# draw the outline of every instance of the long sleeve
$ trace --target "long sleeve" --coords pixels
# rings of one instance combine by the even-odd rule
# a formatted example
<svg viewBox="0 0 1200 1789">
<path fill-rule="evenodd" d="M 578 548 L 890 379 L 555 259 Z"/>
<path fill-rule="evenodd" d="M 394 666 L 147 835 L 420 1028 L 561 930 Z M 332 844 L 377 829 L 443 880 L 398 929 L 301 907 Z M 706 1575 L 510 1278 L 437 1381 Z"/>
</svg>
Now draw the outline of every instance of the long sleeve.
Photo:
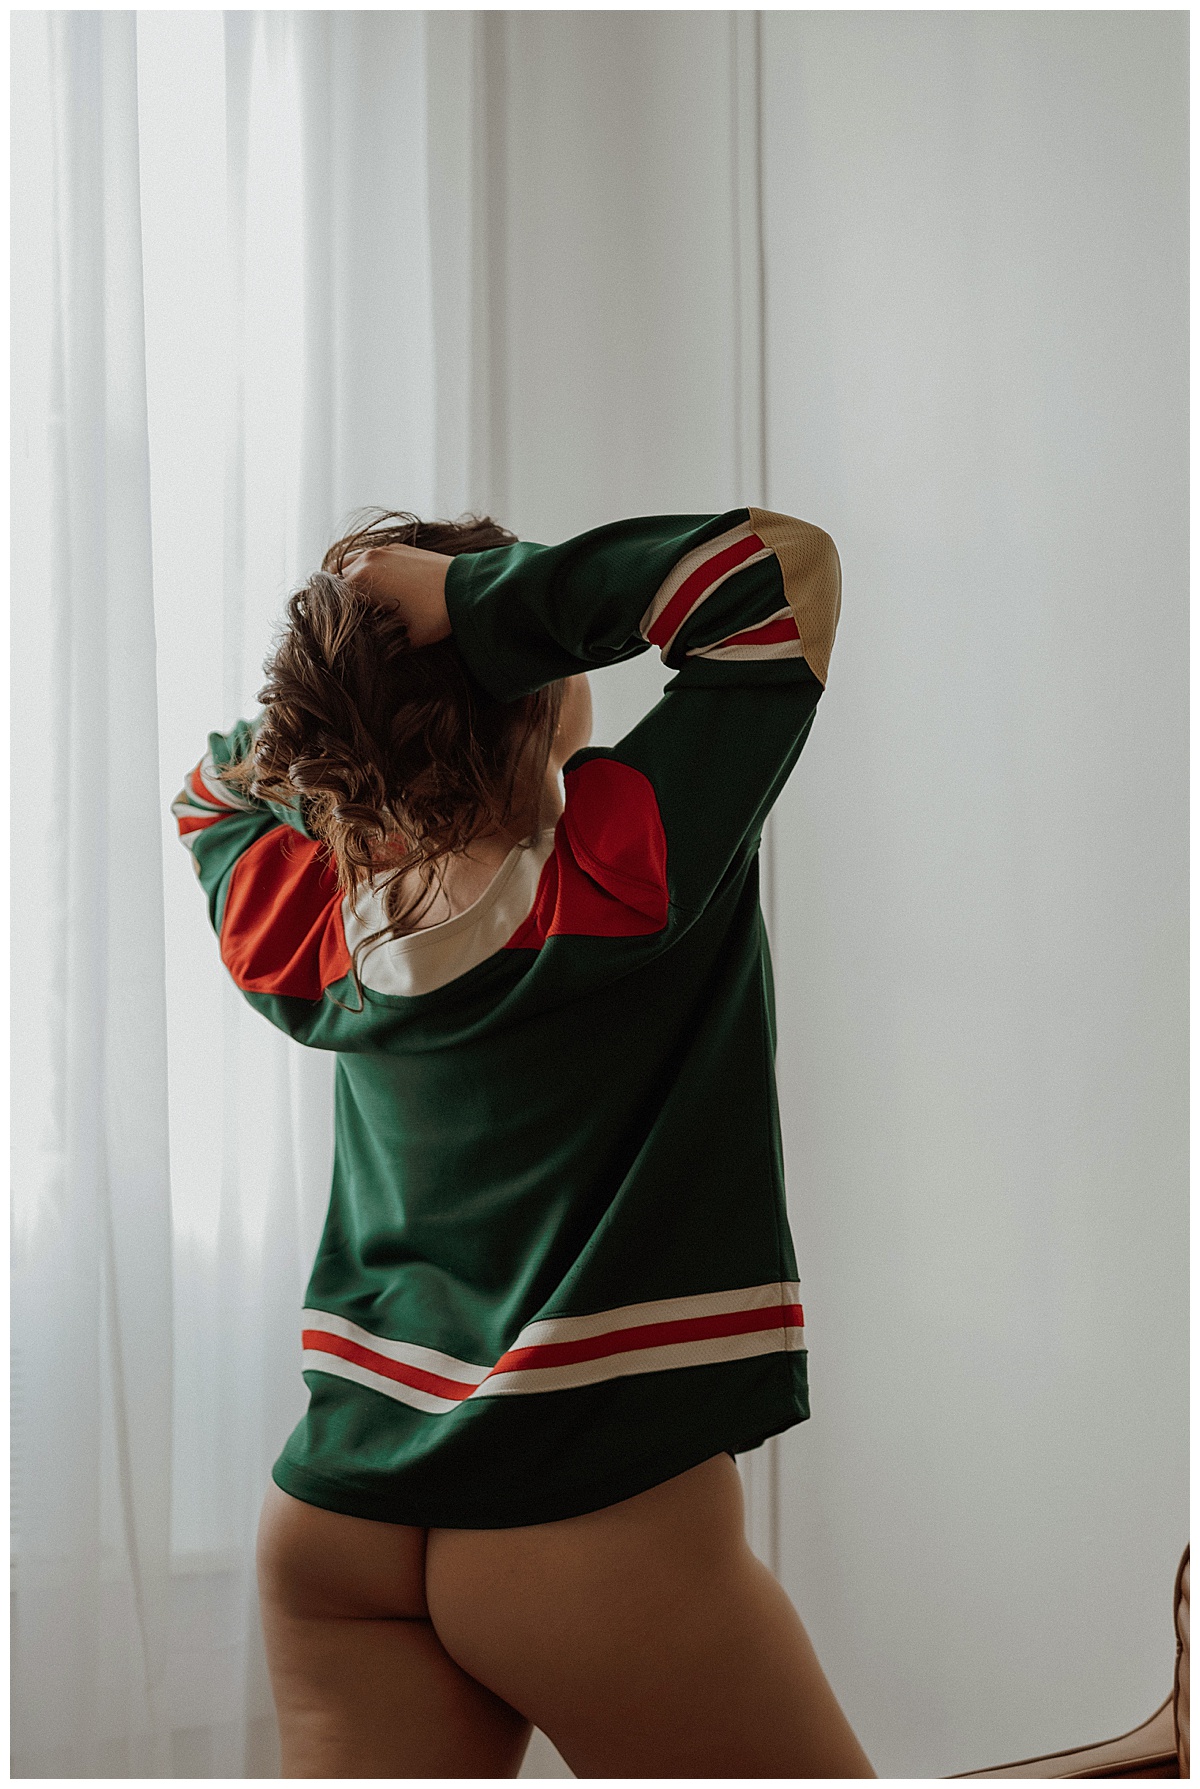
<svg viewBox="0 0 1200 1789">
<path fill-rule="evenodd" d="M 315 1034 L 325 991 L 346 976 L 349 968 L 337 881 L 322 845 L 308 835 L 298 807 L 260 801 L 237 792 L 219 776 L 221 769 L 241 761 L 252 748 L 255 723 L 240 721 L 228 734 L 210 733 L 207 751 L 188 776 L 172 807 L 182 842 L 189 848 L 219 941 L 222 961 L 243 993 L 279 1027 L 307 1042 L 326 1041 Z M 337 1006 L 325 1018 L 344 1012 Z"/>
<path fill-rule="evenodd" d="M 241 720 L 227 733 L 210 733 L 206 752 L 188 776 L 171 806 L 181 840 L 191 852 L 196 871 L 208 901 L 210 918 L 219 936 L 231 874 L 243 853 L 266 833 L 284 823 L 307 837 L 299 812 L 243 795 L 222 778 L 221 772 L 243 761 L 252 748 L 257 723 Z"/>
<path fill-rule="evenodd" d="M 513 699 L 554 679 L 620 662 L 654 646 L 677 673 L 657 707 L 610 752 L 581 752 L 567 767 L 567 828 L 573 835 L 574 855 L 605 883 L 604 869 L 634 876 L 664 860 L 669 905 L 680 917 L 700 910 L 735 862 L 756 849 L 763 820 L 797 759 L 824 686 L 840 605 L 840 563 L 830 535 L 808 522 L 751 508 L 712 517 L 652 517 L 611 524 L 552 548 L 523 543 L 454 559 L 447 574 L 446 599 L 455 639 L 475 678 L 500 699 Z"/>
</svg>

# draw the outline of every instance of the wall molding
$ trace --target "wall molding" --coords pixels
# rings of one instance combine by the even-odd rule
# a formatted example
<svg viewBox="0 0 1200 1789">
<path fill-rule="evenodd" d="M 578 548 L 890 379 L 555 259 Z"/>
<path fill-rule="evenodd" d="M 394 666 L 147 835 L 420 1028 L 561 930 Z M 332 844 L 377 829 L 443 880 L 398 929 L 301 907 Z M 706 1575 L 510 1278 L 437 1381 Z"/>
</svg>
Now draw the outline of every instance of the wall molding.
<svg viewBox="0 0 1200 1789">
<path fill-rule="evenodd" d="M 740 501 L 766 509 L 765 364 L 765 301 L 761 105 L 761 18 L 757 12 L 736 12 L 730 18 L 734 307 L 735 315 L 734 383 L 736 420 L 735 447 L 735 480 Z"/>
<path fill-rule="evenodd" d="M 472 16 L 472 83 L 474 104 L 471 182 L 472 236 L 472 342 L 471 421 L 468 482 L 471 504 L 509 526 L 507 367 L 507 149 L 508 39 L 506 15 L 498 11 Z"/>
<path fill-rule="evenodd" d="M 730 71 L 734 321 L 735 493 L 730 502 L 769 508 L 766 420 L 765 237 L 763 195 L 762 88 L 762 15 L 755 10 L 730 14 Z M 746 1533 L 753 1550 L 778 1578 L 781 1567 L 780 1438 L 772 1436 L 762 1447 L 738 1459 L 746 1505 Z M 773 937 L 777 910 L 777 861 L 773 817 L 767 818 L 760 855 L 761 899 L 769 937 Z"/>
</svg>

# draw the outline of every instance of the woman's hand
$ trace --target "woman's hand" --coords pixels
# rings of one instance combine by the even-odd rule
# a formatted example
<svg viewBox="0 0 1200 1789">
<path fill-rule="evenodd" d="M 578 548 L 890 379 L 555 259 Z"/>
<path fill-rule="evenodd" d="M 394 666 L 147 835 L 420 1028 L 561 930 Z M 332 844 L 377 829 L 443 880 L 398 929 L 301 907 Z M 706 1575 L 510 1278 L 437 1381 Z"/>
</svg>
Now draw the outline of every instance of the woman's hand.
<svg viewBox="0 0 1200 1789">
<path fill-rule="evenodd" d="M 408 629 L 411 646 L 416 649 L 448 637 L 452 633 L 443 591 L 450 556 L 404 545 L 394 544 L 363 549 L 347 558 L 340 574 L 344 581 L 369 595 L 374 601 L 398 610 Z"/>
</svg>

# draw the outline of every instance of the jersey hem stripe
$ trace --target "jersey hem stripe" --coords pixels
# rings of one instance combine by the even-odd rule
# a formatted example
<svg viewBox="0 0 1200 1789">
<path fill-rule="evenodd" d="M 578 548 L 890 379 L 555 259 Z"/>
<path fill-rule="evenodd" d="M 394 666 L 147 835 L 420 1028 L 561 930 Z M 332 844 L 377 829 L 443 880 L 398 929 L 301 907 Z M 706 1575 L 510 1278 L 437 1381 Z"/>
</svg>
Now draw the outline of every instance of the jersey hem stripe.
<svg viewBox="0 0 1200 1789">
<path fill-rule="evenodd" d="M 782 1283 L 654 1302 L 576 1318 L 544 1319 L 527 1326 L 491 1369 L 409 1343 L 378 1337 L 343 1318 L 312 1310 L 304 1312 L 303 1369 L 344 1377 L 429 1413 L 443 1413 L 474 1397 L 551 1391 L 636 1374 L 747 1358 L 771 1352 L 805 1351 L 803 1311 L 795 1283 Z"/>
</svg>

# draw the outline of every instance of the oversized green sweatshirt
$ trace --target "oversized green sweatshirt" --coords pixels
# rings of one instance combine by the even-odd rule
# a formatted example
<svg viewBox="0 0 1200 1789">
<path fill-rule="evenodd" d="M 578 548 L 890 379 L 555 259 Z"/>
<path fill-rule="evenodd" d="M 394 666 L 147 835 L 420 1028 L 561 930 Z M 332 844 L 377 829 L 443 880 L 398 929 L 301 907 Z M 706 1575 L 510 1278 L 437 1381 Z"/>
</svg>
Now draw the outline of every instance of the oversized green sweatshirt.
<svg viewBox="0 0 1200 1789">
<path fill-rule="evenodd" d="M 337 1052 L 335 1161 L 329 1210 L 299 1326 L 310 1405 L 273 1470 L 292 1496 L 347 1514 L 426 1526 L 501 1527 L 557 1520 L 630 1497 L 722 1451 L 741 1452 L 808 1416 L 806 1358 L 795 1258 L 787 1224 L 775 1076 L 772 978 L 757 885 L 762 823 L 800 754 L 824 685 L 840 603 L 840 564 L 830 536 L 805 521 L 744 507 L 718 516 L 638 517 L 550 547 L 524 542 L 452 559 L 445 589 L 454 640 L 474 679 L 505 702 L 575 672 L 601 670 L 655 646 L 676 674 L 656 707 L 613 748 L 581 750 L 565 765 L 565 808 L 555 828 L 515 848 L 478 901 L 453 919 L 365 951 L 359 993 L 351 953 L 386 921 L 378 888 L 342 900 L 323 845 L 307 835 L 299 810 L 240 798 L 218 774 L 252 747 L 252 725 L 215 735 L 172 808 L 197 868 L 225 965 L 252 1005 L 298 1041 Z"/>
</svg>

